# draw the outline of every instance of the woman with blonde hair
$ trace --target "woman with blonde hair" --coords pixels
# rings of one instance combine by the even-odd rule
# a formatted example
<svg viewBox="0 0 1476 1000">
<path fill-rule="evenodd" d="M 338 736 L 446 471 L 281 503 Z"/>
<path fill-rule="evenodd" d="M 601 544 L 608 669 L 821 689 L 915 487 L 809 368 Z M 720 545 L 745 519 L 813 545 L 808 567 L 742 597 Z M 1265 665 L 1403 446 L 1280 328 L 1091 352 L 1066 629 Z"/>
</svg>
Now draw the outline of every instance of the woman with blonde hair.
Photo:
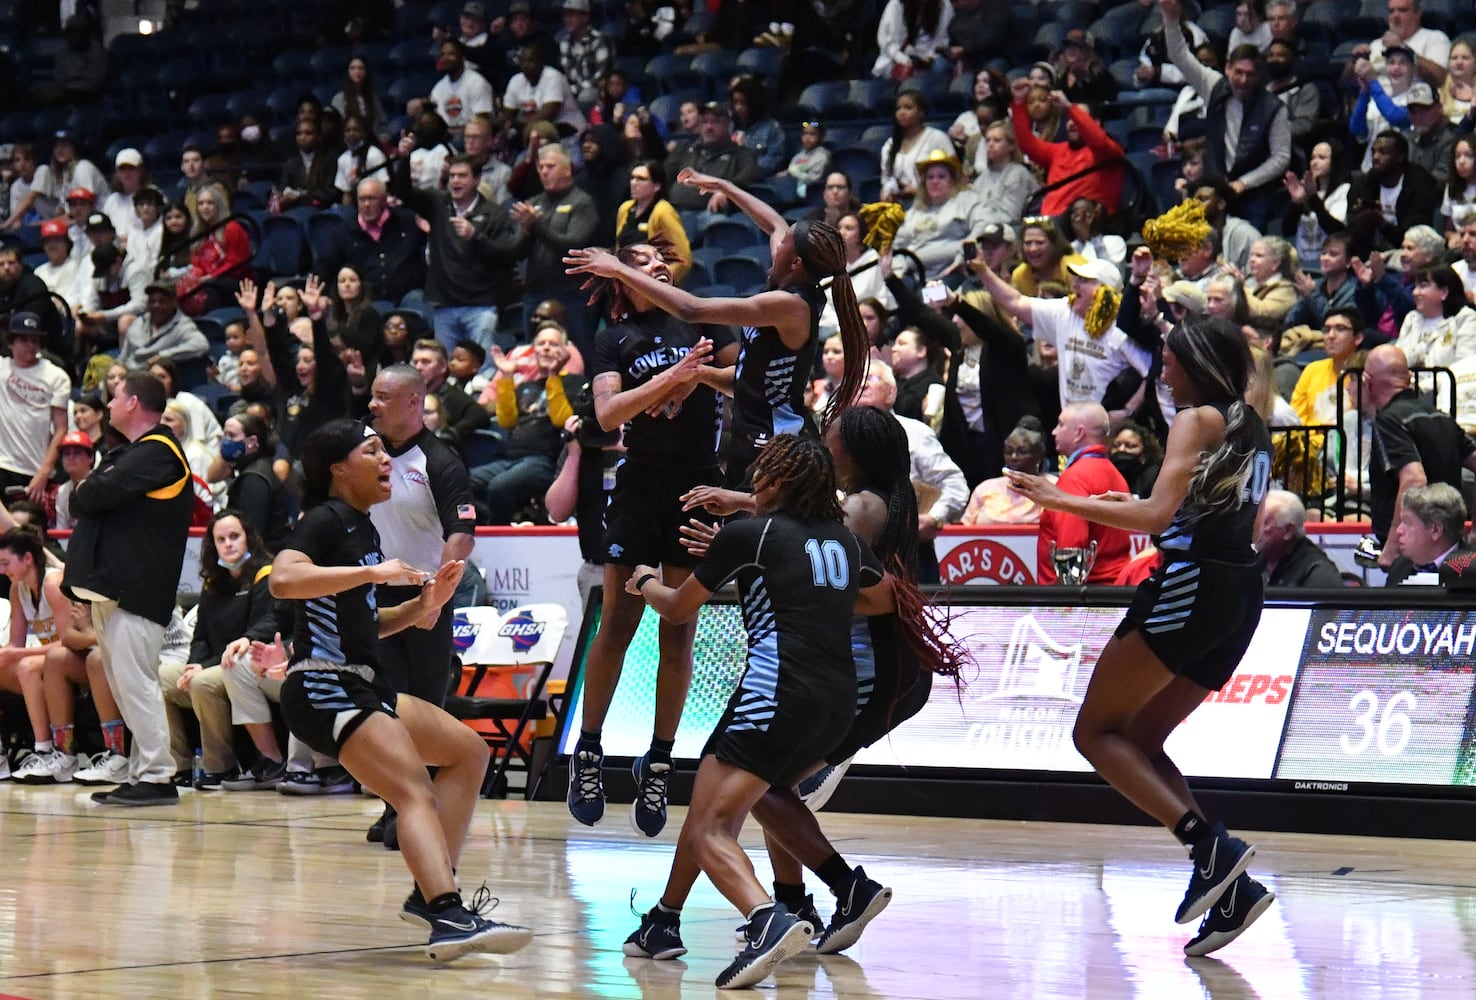
<svg viewBox="0 0 1476 1000">
<path fill-rule="evenodd" d="M 1297 270 L 1295 253 L 1289 243 L 1280 237 L 1266 236 L 1252 243 L 1247 265 L 1247 275 L 1244 283 L 1245 299 L 1253 324 L 1279 327 L 1281 321 L 1299 299 L 1293 280 Z"/>
<path fill-rule="evenodd" d="M 1452 42 L 1449 52 L 1446 78 L 1439 91 L 1441 105 L 1448 119 L 1465 130 L 1471 127 L 1470 117 L 1473 104 L 1476 100 L 1476 51 L 1469 40 L 1461 38 Z"/>
<path fill-rule="evenodd" d="M 963 261 L 961 246 L 963 241 L 973 238 L 984 226 L 982 203 L 973 190 L 964 184 L 959 160 L 950 153 L 936 150 L 916 163 L 922 182 L 914 200 L 894 238 L 894 247 L 912 252 L 924 266 L 927 279 L 940 279 L 960 267 Z"/>
</svg>

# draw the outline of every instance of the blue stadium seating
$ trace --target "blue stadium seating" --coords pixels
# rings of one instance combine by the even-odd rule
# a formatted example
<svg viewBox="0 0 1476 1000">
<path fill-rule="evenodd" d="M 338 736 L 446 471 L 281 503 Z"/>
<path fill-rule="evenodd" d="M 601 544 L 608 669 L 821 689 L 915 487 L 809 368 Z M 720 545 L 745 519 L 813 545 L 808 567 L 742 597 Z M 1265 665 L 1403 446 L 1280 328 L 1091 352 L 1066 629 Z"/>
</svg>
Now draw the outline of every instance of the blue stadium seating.
<svg viewBox="0 0 1476 1000">
<path fill-rule="evenodd" d="M 700 238 L 702 247 L 716 247 L 731 251 L 758 245 L 768 245 L 765 236 L 746 217 L 736 216 L 729 219 L 723 219 L 712 222 L 703 231 Z"/>
<path fill-rule="evenodd" d="M 345 225 L 343 216 L 333 211 L 317 212 L 308 219 L 307 234 L 315 266 L 329 257 Z"/>
<path fill-rule="evenodd" d="M 252 264 L 263 277 L 297 275 L 300 271 L 303 253 L 306 245 L 306 234 L 302 225 L 297 219 L 287 215 L 266 218 L 262 228 L 262 238 Z"/>
<path fill-rule="evenodd" d="M 713 273 L 716 283 L 729 285 L 744 290 L 757 286 L 761 286 L 767 281 L 767 267 L 754 258 L 745 256 L 726 256 L 716 262 Z"/>
</svg>

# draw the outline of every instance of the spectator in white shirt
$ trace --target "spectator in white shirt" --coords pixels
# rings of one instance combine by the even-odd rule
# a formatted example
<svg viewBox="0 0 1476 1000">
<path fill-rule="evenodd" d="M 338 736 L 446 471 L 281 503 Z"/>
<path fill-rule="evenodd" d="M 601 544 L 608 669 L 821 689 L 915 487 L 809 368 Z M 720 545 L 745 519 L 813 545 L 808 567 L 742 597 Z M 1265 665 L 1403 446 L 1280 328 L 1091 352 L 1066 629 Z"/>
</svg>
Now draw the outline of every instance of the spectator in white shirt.
<svg viewBox="0 0 1476 1000">
<path fill-rule="evenodd" d="M 1412 50 L 1416 56 L 1417 77 L 1437 89 L 1445 82 L 1451 44 L 1449 37 L 1442 31 L 1421 27 L 1422 0 L 1388 0 L 1388 31 L 1369 45 L 1355 48 L 1351 57 L 1367 56 L 1377 72 L 1382 73 L 1384 68 L 1385 49 L 1402 45 Z"/>
<path fill-rule="evenodd" d="M 41 225 L 41 244 L 47 260 L 36 266 L 35 273 L 55 295 L 59 295 L 74 310 L 80 298 L 79 274 L 80 266 L 78 259 L 72 255 L 73 241 L 65 219 L 50 219 Z"/>
<path fill-rule="evenodd" d="M 537 45 L 524 46 L 519 58 L 520 73 L 510 79 L 503 100 L 503 105 L 510 120 L 522 129 L 533 121 L 546 121 L 568 126 L 573 133 L 582 132 L 587 126 L 587 121 L 576 101 L 569 83 L 563 73 L 545 63 L 544 55 Z"/>
<path fill-rule="evenodd" d="M 434 85 L 430 94 L 438 112 L 444 119 L 453 135 L 459 136 L 471 116 L 479 112 L 492 111 L 495 105 L 491 84 L 480 73 L 467 67 L 463 47 L 459 41 L 448 39 L 441 44 L 437 68 L 446 75 Z"/>
<path fill-rule="evenodd" d="M 101 210 L 111 218 L 117 231 L 124 234 L 131 229 L 134 221 L 134 198 L 139 191 L 150 186 L 150 179 L 140 150 L 126 147 L 115 156 L 115 174 L 109 190 L 102 203 Z"/>
<path fill-rule="evenodd" d="M 337 159 L 334 187 L 339 192 L 343 205 L 353 204 L 353 193 L 358 180 L 375 172 L 382 180 L 387 178 L 386 172 L 381 169 L 387 162 L 385 155 L 372 140 L 372 130 L 368 121 L 361 115 L 351 115 L 345 118 L 343 135 L 346 148 Z"/>
</svg>

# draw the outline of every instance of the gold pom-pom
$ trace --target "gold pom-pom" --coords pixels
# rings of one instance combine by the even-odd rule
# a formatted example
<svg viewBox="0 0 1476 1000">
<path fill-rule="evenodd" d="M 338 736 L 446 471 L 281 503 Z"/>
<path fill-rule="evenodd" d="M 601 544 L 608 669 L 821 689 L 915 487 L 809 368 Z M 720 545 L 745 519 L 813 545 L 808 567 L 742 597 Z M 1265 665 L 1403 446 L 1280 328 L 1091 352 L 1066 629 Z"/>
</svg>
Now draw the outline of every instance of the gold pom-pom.
<svg viewBox="0 0 1476 1000">
<path fill-rule="evenodd" d="M 1087 333 L 1094 338 L 1099 337 L 1112 327 L 1115 321 L 1121 301 L 1121 296 L 1106 284 L 1099 284 L 1093 296 L 1093 300 L 1084 321 Z"/>
<path fill-rule="evenodd" d="M 1205 220 L 1203 204 L 1194 199 L 1187 199 L 1159 217 L 1145 221 L 1140 229 L 1145 243 L 1156 258 L 1176 261 L 1197 249 L 1210 234 L 1211 227 Z"/>
<path fill-rule="evenodd" d="M 895 235 L 905 218 L 905 210 L 901 205 L 891 202 L 867 203 L 860 208 L 859 215 L 867 230 L 863 243 L 879 253 L 885 253 L 891 248 Z"/>
</svg>

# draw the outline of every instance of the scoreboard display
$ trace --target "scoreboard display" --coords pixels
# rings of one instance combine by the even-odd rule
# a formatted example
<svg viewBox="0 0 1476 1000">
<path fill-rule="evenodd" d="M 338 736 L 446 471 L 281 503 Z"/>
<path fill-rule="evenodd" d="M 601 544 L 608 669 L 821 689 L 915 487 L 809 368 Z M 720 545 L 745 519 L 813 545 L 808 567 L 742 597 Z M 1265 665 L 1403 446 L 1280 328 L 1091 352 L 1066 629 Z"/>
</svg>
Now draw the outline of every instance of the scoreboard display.
<svg viewBox="0 0 1476 1000">
<path fill-rule="evenodd" d="M 1278 787 L 1344 791 L 1355 785 L 1453 790 L 1475 784 L 1476 611 L 1425 600 L 1426 607 L 1391 608 L 1393 593 L 1364 591 L 1347 600 L 1269 602 L 1248 652 L 1232 677 L 1172 734 L 1165 750 L 1191 777 L 1267 781 Z M 1089 601 L 1063 589 L 990 590 L 991 604 L 965 605 L 957 589 L 952 592 L 950 632 L 970 653 L 972 663 L 959 690 L 946 678 L 935 678 L 931 698 L 920 713 L 855 758 L 860 765 L 952 771 L 1078 773 L 1092 770 L 1073 745 L 1071 731 L 1095 663 L 1123 615 L 1130 591 L 1099 592 Z M 676 742 L 675 757 L 695 759 L 720 716 L 743 668 L 746 648 L 740 607 L 717 601 L 702 608 L 694 654 L 694 681 Z M 657 658 L 655 615 L 648 610 L 625 661 L 621 682 L 603 730 L 606 755 L 636 757 L 650 745 Z M 582 671 L 575 671 L 560 750 L 569 753 L 579 733 Z"/>
</svg>

